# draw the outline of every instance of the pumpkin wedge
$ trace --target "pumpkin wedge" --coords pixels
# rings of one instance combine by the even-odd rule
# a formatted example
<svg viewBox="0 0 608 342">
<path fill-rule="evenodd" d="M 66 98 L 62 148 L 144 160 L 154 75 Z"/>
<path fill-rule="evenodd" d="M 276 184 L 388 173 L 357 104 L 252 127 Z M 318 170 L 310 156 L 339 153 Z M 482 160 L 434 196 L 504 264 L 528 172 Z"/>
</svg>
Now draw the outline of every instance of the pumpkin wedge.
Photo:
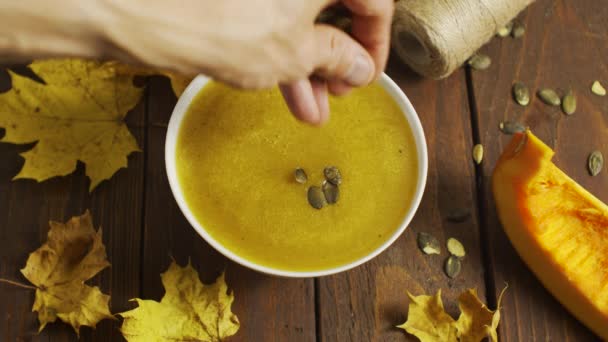
<svg viewBox="0 0 608 342">
<path fill-rule="evenodd" d="M 543 284 L 571 313 L 603 339 L 608 340 L 608 207 L 578 184 L 551 162 L 554 152 L 528 130 L 515 135 L 501 156 L 493 173 L 492 184 L 498 215 L 506 233 L 520 256 Z"/>
</svg>

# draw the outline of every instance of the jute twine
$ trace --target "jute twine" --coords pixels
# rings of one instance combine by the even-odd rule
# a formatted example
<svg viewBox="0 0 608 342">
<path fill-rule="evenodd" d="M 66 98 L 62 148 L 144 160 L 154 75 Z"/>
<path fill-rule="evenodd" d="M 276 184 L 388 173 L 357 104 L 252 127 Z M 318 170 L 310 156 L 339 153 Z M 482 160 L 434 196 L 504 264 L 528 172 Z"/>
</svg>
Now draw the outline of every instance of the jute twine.
<svg viewBox="0 0 608 342">
<path fill-rule="evenodd" d="M 399 0 L 395 5 L 395 13 L 392 31 L 392 41 L 393 49 L 401 59 L 417 72 L 424 76 L 435 79 L 447 77 L 483 45 L 493 37 L 498 29 L 502 27 L 514 18 L 534 0 Z"/>
</svg>

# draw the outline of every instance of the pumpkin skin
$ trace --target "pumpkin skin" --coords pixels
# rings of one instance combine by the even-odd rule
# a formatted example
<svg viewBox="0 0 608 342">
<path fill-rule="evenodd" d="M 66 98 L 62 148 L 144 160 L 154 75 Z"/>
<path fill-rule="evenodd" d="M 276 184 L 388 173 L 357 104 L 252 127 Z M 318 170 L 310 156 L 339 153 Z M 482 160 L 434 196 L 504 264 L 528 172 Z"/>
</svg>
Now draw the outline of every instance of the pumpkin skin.
<svg viewBox="0 0 608 342">
<path fill-rule="evenodd" d="M 603 339 L 608 341 L 608 207 L 578 184 L 551 162 L 554 152 L 529 131 L 516 134 L 499 159 L 492 176 L 492 187 L 499 218 L 508 237 L 523 260 L 547 289 L 579 320 Z"/>
</svg>

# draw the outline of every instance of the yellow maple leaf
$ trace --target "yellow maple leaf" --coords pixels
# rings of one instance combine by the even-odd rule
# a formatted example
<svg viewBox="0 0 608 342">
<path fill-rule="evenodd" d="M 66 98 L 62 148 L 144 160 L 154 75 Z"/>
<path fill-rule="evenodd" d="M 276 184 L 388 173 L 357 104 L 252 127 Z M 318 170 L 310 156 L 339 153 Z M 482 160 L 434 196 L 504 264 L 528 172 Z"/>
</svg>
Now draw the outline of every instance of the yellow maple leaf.
<svg viewBox="0 0 608 342">
<path fill-rule="evenodd" d="M 454 324 L 455 322 L 453 318 L 445 312 L 441 298 L 441 290 L 438 290 L 435 296 L 422 295 L 418 296 L 414 296 L 408 292 L 408 295 L 411 301 L 409 307 L 407 321 L 398 327 L 419 338 L 421 342 L 450 341 L 456 341 L 457 332 Z"/>
<path fill-rule="evenodd" d="M 122 334 L 129 342 L 194 341 L 221 341 L 237 332 L 240 326 L 237 316 L 231 312 L 231 305 L 234 299 L 233 294 L 228 293 L 223 273 L 212 285 L 205 285 L 200 282 L 198 272 L 189 264 L 185 267 L 181 267 L 173 262 L 165 273 L 161 274 L 162 282 L 166 292 L 161 301 L 134 299 L 138 304 L 137 308 L 120 314 L 124 319 L 121 329 Z"/>
<path fill-rule="evenodd" d="M 459 297 L 459 306 L 461 313 L 457 322 L 445 312 L 441 298 L 441 290 L 434 296 L 423 295 L 419 296 L 413 296 L 408 293 L 411 301 L 409 308 L 407 321 L 398 327 L 417 337 L 423 342 L 478 342 L 487 337 L 493 342 L 498 342 L 496 330 L 500 319 L 500 303 L 506 287 L 504 288 L 499 297 L 496 311 L 489 310 L 486 305 L 479 300 L 476 289 L 470 289 L 462 293 Z"/>
<path fill-rule="evenodd" d="M 12 81 L 12 89 L 8 92 L 0 95 L 0 127 L 5 128 L 6 134 L 0 141 L 19 144 L 37 142 L 33 149 L 21 154 L 26 159 L 23 168 L 15 178 L 30 178 L 40 181 L 56 176 L 68 175 L 74 171 L 79 160 L 86 164 L 86 173 L 90 180 L 90 191 L 104 179 L 108 179 L 119 169 L 127 166 L 127 156 L 131 153 L 139 150 L 136 140 L 129 131 L 123 121 L 128 111 L 138 103 L 143 93 L 143 89 L 133 86 L 133 76 L 118 74 L 112 63 L 104 63 L 74 59 L 55 59 L 57 60 L 35 61 L 28 67 L 47 83 L 42 84 L 9 71 Z"/>
<path fill-rule="evenodd" d="M 57 318 L 71 325 L 78 335 L 81 325 L 93 327 L 101 320 L 107 318 L 115 319 L 109 310 L 108 302 L 110 297 L 102 293 L 98 287 L 91 287 L 83 283 L 111 264 L 107 260 L 105 248 L 102 242 L 102 230 L 94 231 L 91 215 L 87 211 L 84 215 L 70 219 L 67 223 L 51 222 L 46 243 L 30 254 L 25 267 L 20 271 L 30 282 L 36 286 L 35 300 L 32 311 L 37 311 L 40 324 L 39 332 L 49 323 L 54 322 Z"/>
<path fill-rule="evenodd" d="M 133 65 L 112 61 L 110 65 L 114 66 L 119 73 L 125 75 L 151 76 L 156 75 L 162 75 L 170 79 L 172 89 L 176 97 L 180 97 L 183 92 L 193 79 L 193 77 L 186 76 L 175 72 L 160 70 L 142 66 Z"/>
</svg>

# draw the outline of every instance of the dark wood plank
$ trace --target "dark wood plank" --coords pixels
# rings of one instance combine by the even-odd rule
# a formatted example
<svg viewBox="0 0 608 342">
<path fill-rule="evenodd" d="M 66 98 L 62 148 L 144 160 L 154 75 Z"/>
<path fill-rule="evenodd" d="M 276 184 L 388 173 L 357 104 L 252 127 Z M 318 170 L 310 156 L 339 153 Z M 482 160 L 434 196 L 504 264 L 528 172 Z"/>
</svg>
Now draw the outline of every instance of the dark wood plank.
<svg viewBox="0 0 608 342">
<path fill-rule="evenodd" d="M 498 133 L 499 122 L 505 120 L 518 120 L 528 125 L 536 135 L 556 151 L 555 163 L 578 182 L 604 201 L 608 201 L 608 193 L 602 190 L 608 188 L 608 177 L 606 173 L 594 178 L 589 176 L 586 169 L 586 157 L 591 150 L 599 149 L 608 154 L 608 139 L 605 115 L 608 111 L 608 100 L 591 94 L 590 87 L 593 80 L 599 79 L 608 82 L 608 69 L 606 63 L 608 52 L 608 8 L 593 0 L 571 1 L 542 0 L 535 3 L 520 17 L 526 28 L 526 34 L 522 40 L 496 39 L 483 49 L 493 60 L 491 68 L 483 72 L 472 72 L 472 80 L 478 112 L 479 136 L 486 149 L 486 159 L 483 166 L 483 194 L 482 211 L 487 213 L 483 223 L 488 233 L 488 245 L 490 249 L 491 272 L 495 285 L 494 294 L 498 293 L 507 281 L 510 287 L 503 301 L 504 308 L 500 332 L 503 341 L 590 341 L 596 338 L 579 323 L 545 290 L 515 253 L 497 219 L 490 188 L 490 175 L 499 155 L 509 138 Z M 511 98 L 511 85 L 515 80 L 522 81 L 534 91 L 541 87 L 552 87 L 562 92 L 571 87 L 578 98 L 578 112 L 570 117 L 563 115 L 558 108 L 548 107 L 535 98 L 528 107 L 520 107 Z"/>
<path fill-rule="evenodd" d="M 175 99 L 166 80 L 155 79 L 150 86 L 148 144 L 147 151 L 148 165 L 146 177 L 146 194 L 143 283 L 143 294 L 144 298 L 160 299 L 164 292 L 160 280 L 159 274 L 165 271 L 173 256 L 182 266 L 190 259 L 193 265 L 199 272 L 204 282 L 211 282 L 225 269 L 228 285 L 235 293 L 234 311 L 241 321 L 241 329 L 230 341 L 315 341 L 314 288 L 313 281 L 276 278 L 254 272 L 228 261 L 205 242 L 187 222 L 175 202 L 170 190 L 165 170 L 164 157 L 164 145 L 167 123 L 175 103 Z"/>
<path fill-rule="evenodd" d="M 125 311 L 130 306 L 129 299 L 139 296 L 140 241 L 142 222 L 141 212 L 142 208 L 144 157 L 143 153 L 134 154 L 129 159 L 128 169 L 120 170 L 111 180 L 102 182 L 90 195 L 84 169 L 80 164 L 76 173 L 67 177 L 55 178 L 40 184 L 30 180 L 10 181 L 23 164 L 23 159 L 17 154 L 28 149 L 24 147 L 0 143 L 0 243 L 0 277 L 27 283 L 18 270 L 24 266 L 28 255 L 46 240 L 49 220 L 64 221 L 73 216 L 80 215 L 87 209 L 91 210 L 96 228 L 103 226 L 103 238 L 112 267 L 103 271 L 88 284 L 100 286 L 103 292 L 111 295 L 111 312 Z M 31 312 L 34 296 L 33 291 L 16 288 L 0 283 L 0 341 L 78 341 L 70 326 L 60 323 L 51 324 L 38 336 L 38 323 L 36 314 Z M 81 341 L 121 341 L 118 321 L 105 320 L 98 325 L 96 331 L 85 327 L 81 328 Z M 128 115 L 130 130 L 141 145 L 144 135 L 144 101 Z M 0 88 L 4 91 L 9 88 L 7 74 L 0 76 Z"/>
<path fill-rule="evenodd" d="M 411 336 L 404 337 L 404 332 L 393 327 L 405 321 L 409 302 L 406 291 L 416 295 L 435 292 L 441 288 L 446 308 L 453 316 L 458 314 L 456 301 L 459 294 L 467 288 L 476 287 L 482 299 L 485 294 L 482 261 L 479 246 L 479 233 L 476 215 L 474 163 L 471 156 L 472 140 L 464 74 L 461 70 L 448 79 L 440 82 L 419 79 L 403 67 L 394 64 L 388 73 L 404 90 L 416 109 L 421 119 L 428 143 L 429 161 L 428 183 L 420 208 L 406 233 L 385 252 L 367 264 L 342 274 L 319 279 L 320 313 L 320 335 L 322 341 L 390 341 L 417 340 Z M 451 280 L 442 272 L 447 253 L 444 246 L 442 255 L 427 256 L 420 252 L 416 244 L 417 232 L 433 233 L 443 244 L 450 237 L 456 237 L 463 243 L 468 253 L 463 263 L 463 271 L 456 279 Z M 445 218 L 451 210 L 463 207 L 472 210 L 472 217 L 464 223 L 449 223 Z"/>
</svg>

